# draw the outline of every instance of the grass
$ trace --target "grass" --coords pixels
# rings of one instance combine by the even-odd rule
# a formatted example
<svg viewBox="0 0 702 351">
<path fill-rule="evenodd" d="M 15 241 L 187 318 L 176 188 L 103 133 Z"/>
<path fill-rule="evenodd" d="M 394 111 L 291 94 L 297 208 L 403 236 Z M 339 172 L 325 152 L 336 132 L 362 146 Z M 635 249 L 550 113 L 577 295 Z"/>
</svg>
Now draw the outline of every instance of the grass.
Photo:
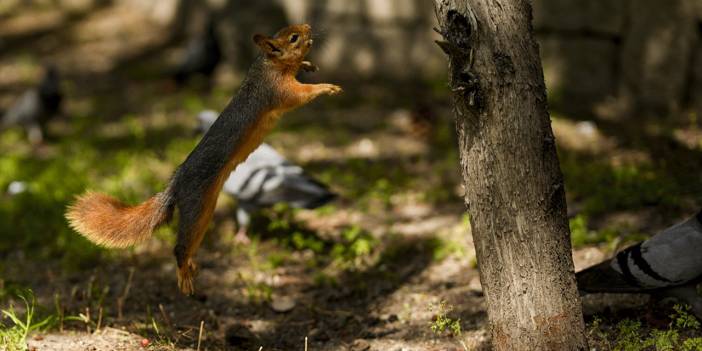
<svg viewBox="0 0 702 351">
<path fill-rule="evenodd" d="M 689 312 L 689 306 L 683 305 L 673 305 L 674 312 L 669 316 L 671 320 L 667 329 L 645 328 L 640 321 L 627 318 L 619 321 L 610 328 L 605 327 L 601 319 L 597 318 L 592 322 L 589 331 L 592 347 L 603 350 L 626 351 L 645 351 L 649 350 L 664 351 L 702 351 L 702 337 L 698 337 L 701 323 Z"/>
<path fill-rule="evenodd" d="M 438 304 L 433 304 L 429 307 L 431 312 L 434 313 L 434 317 L 430 324 L 431 331 L 436 334 L 442 334 L 449 331 L 453 336 L 460 336 L 462 331 L 461 329 L 460 318 L 451 318 L 449 315 L 454 308 L 442 299 Z"/>
<path fill-rule="evenodd" d="M 598 215 L 620 210 L 635 210 L 655 206 L 671 208 L 677 208 L 680 204 L 680 194 L 685 194 L 684 189 L 666 171 L 647 162 L 613 165 L 605 159 L 595 158 L 561 150 L 559 155 L 567 192 L 571 200 L 583 204 L 583 211 L 590 215 Z"/>
<path fill-rule="evenodd" d="M 378 246 L 379 242 L 373 235 L 358 225 L 353 225 L 339 229 L 338 234 L 331 238 L 321 238 L 319 234 L 309 230 L 301 223 L 295 220 L 294 216 L 295 210 L 287 207 L 283 204 L 279 204 L 268 210 L 264 211 L 265 216 L 256 218 L 251 228 L 254 236 L 264 238 L 272 238 L 272 242 L 277 245 L 277 250 L 267 257 L 268 265 L 272 268 L 278 267 L 289 257 L 291 252 L 303 252 L 308 251 L 314 254 L 310 258 L 309 265 L 315 267 L 332 264 L 340 268 L 351 268 L 360 266 L 363 259 L 371 256 Z"/>
<path fill-rule="evenodd" d="M 588 224 L 588 216 L 584 214 L 579 214 L 569 220 L 569 224 L 571 233 L 571 243 L 574 248 L 581 248 L 589 245 L 608 244 L 610 250 L 614 250 L 623 243 L 631 243 L 647 239 L 648 236 L 637 232 L 626 226 L 610 226 L 597 230 L 591 229 Z"/>
<path fill-rule="evenodd" d="M 8 309 L 1 310 L 3 317 L 11 322 L 6 325 L 4 321 L 0 318 L 0 349 L 8 351 L 22 351 L 27 350 L 26 340 L 30 333 L 35 331 L 48 329 L 56 322 L 56 316 L 50 315 L 42 319 L 37 318 L 36 309 L 36 302 L 30 290 L 28 293 L 17 295 L 23 302 L 23 313 L 16 310 L 14 306 L 10 305 Z"/>
<path fill-rule="evenodd" d="M 435 315 L 429 325 L 430 328 L 433 333 L 438 336 L 448 333 L 460 343 L 464 350 L 468 351 L 468 348 L 462 339 L 460 339 L 462 333 L 461 320 L 460 318 L 452 318 L 450 315 L 454 307 L 450 305 L 444 300 L 442 300 L 438 303 L 429 305 L 429 309 Z"/>
<path fill-rule="evenodd" d="M 21 250 L 41 258 L 61 257 L 67 268 L 91 267 L 101 258 L 110 257 L 107 252 L 89 243 L 69 228 L 64 217 L 65 207 L 71 203 L 74 197 L 87 189 L 92 189 L 108 193 L 128 203 L 134 203 L 142 201 L 163 188 L 170 174 L 196 142 L 197 137 L 182 127 L 147 124 L 133 115 L 125 115 L 121 124 L 116 124 L 100 118 L 90 121 L 91 116 L 74 115 L 67 117 L 72 119 L 72 126 L 43 149 L 34 149 L 25 144 L 21 130 L 16 129 L 0 135 L 0 148 L 3 152 L 0 158 L 0 188 L 3 192 L 12 181 L 23 181 L 27 186 L 27 191 L 14 196 L 0 195 L 6 198 L 0 204 L 0 253 Z"/>
</svg>

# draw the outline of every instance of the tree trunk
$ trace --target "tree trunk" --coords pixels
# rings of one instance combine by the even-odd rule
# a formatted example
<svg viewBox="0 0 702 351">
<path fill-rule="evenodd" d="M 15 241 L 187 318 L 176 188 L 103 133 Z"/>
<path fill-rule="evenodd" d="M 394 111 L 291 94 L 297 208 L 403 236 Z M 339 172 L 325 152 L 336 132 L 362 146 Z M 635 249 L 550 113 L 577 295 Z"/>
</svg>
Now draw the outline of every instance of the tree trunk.
<svg viewBox="0 0 702 351">
<path fill-rule="evenodd" d="M 585 350 L 587 346 L 581 309 L 574 276 L 563 182 L 548 114 L 544 82 L 537 44 L 533 38 L 530 3 L 525 0 L 436 0 L 437 14 L 444 40 L 437 43 L 449 56 L 449 82 L 453 92 L 463 177 L 466 190 L 465 200 L 469 211 L 482 284 L 486 299 L 494 350 Z"/>
</svg>

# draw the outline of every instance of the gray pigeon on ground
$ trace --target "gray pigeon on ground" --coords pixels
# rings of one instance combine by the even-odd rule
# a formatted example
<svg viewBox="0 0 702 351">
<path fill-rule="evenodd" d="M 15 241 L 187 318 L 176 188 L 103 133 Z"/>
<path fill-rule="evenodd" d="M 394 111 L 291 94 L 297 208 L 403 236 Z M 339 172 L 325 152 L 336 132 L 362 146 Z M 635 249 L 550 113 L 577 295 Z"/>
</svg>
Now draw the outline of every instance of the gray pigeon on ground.
<svg viewBox="0 0 702 351">
<path fill-rule="evenodd" d="M 11 106 L 3 116 L 0 122 L 0 130 L 13 126 L 23 126 L 27 131 L 29 140 L 34 143 L 41 142 L 43 139 L 47 122 L 59 112 L 62 99 L 58 70 L 53 66 L 47 66 L 42 80 L 38 86 L 25 92 L 18 100 L 15 104 Z"/>
<path fill-rule="evenodd" d="M 262 143 L 257 149 L 252 152 L 245 162 L 241 163 L 230 175 L 223 187 L 224 192 L 236 198 L 238 203 L 237 214 L 237 219 L 239 230 L 236 237 L 238 241 L 247 242 L 246 230 L 250 222 L 251 213 L 278 203 L 285 203 L 294 208 L 314 209 L 332 201 L 337 196 L 328 187 L 306 174 L 301 167 L 290 162 L 266 143 Z M 218 116 L 216 112 L 207 110 L 197 115 L 199 122 L 198 131 L 205 132 L 210 128 Z"/>
<path fill-rule="evenodd" d="M 200 74 L 205 76 L 210 79 L 215 69 L 221 60 L 222 52 L 219 42 L 214 19 L 211 17 L 206 20 L 205 28 L 203 32 L 193 37 L 188 43 L 185 52 L 180 61 L 174 70 L 173 77 L 178 84 L 182 84 L 194 75 Z"/>
<path fill-rule="evenodd" d="M 613 258 L 577 273 L 576 275 L 578 287 L 582 294 L 593 293 L 648 293 L 660 296 L 676 298 L 690 305 L 693 312 L 698 318 L 702 318 L 702 298 L 697 294 L 696 286 L 702 279 L 702 210 L 696 215 L 620 252 Z"/>
</svg>

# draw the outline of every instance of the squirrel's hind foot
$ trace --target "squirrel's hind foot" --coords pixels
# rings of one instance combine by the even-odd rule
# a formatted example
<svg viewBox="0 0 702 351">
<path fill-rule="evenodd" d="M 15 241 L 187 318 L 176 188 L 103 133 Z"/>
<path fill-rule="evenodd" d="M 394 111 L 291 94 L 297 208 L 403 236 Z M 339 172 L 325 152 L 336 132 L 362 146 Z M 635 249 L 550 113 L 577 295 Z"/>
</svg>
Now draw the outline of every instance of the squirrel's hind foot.
<svg viewBox="0 0 702 351">
<path fill-rule="evenodd" d="M 194 287 L 193 280 L 197 272 L 197 268 L 196 264 L 191 260 L 193 259 L 188 259 L 182 266 L 178 268 L 177 274 L 178 282 L 178 286 L 182 293 L 189 296 L 194 294 Z"/>
</svg>

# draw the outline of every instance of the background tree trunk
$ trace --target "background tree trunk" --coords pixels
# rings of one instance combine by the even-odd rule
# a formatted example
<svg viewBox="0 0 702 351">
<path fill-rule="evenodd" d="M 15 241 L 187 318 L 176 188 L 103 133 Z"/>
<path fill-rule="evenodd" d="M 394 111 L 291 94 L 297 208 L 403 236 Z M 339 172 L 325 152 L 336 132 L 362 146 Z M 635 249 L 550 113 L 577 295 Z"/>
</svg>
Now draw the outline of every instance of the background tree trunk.
<svg viewBox="0 0 702 351">
<path fill-rule="evenodd" d="M 530 2 L 523 0 L 436 0 L 438 18 L 445 41 L 439 43 L 449 56 L 450 85 L 453 90 L 462 169 L 466 193 L 465 200 L 469 210 L 482 283 L 487 302 L 490 330 L 495 350 L 586 350 L 586 342 L 580 300 L 577 294 L 574 276 L 563 182 L 548 113 L 543 75 L 538 48 L 532 34 Z"/>
</svg>

